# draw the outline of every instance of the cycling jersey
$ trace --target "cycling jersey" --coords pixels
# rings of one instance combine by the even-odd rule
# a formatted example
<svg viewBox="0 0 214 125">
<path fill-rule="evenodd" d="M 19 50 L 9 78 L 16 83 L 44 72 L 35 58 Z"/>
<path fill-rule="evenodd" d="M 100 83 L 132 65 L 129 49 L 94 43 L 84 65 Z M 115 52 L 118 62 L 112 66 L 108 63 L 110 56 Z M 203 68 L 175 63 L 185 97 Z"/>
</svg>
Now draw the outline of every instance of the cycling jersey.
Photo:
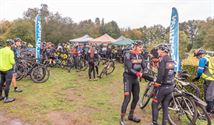
<svg viewBox="0 0 214 125">
<path fill-rule="evenodd" d="M 11 49 L 12 48 L 6 47 L 1 49 L 0 50 L 0 71 L 7 71 L 12 69 L 14 64 L 15 64 L 14 53 Z"/>
</svg>

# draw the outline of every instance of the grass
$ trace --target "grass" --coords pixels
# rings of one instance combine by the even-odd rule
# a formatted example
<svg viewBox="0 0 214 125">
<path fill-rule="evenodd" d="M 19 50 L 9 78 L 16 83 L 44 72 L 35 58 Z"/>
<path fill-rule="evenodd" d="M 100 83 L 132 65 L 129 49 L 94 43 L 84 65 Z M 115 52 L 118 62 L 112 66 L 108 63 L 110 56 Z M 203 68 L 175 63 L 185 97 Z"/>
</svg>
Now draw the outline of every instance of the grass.
<svg viewBox="0 0 214 125">
<path fill-rule="evenodd" d="M 18 86 L 20 86 L 25 92 L 18 94 L 11 91 L 10 97 L 16 97 L 17 100 L 15 102 L 8 104 L 0 104 L 0 111 L 6 111 L 10 117 L 16 117 L 20 119 L 25 122 L 33 124 L 37 122 L 38 120 L 43 122 L 43 124 L 48 124 L 52 122 L 48 118 L 48 113 L 56 111 L 71 113 L 75 112 L 81 117 L 82 114 L 77 112 L 83 110 L 84 108 L 86 113 L 91 114 L 84 120 L 89 121 L 93 121 L 92 125 L 93 124 L 101 125 L 108 125 L 109 123 L 116 124 L 118 123 L 119 110 L 121 101 L 123 84 L 122 83 L 122 68 L 118 69 L 112 75 L 102 79 L 98 81 L 88 81 L 87 72 L 78 72 L 73 71 L 69 74 L 66 70 L 60 69 L 51 69 L 51 76 L 48 82 L 41 84 L 36 84 L 31 81 L 32 80 L 26 79 L 18 82 Z M 112 87 L 116 87 L 114 91 L 112 91 Z"/>
<path fill-rule="evenodd" d="M 18 86 L 20 86 L 25 92 L 18 94 L 11 91 L 10 96 L 12 97 L 16 97 L 17 100 L 13 103 L 7 104 L 0 103 L 0 113 L 4 111 L 6 112 L 6 116 L 12 119 L 16 118 L 20 119 L 24 123 L 28 123 L 34 125 L 118 125 L 119 120 L 120 110 L 121 103 L 123 99 L 123 88 L 122 77 L 123 69 L 122 65 L 117 64 L 115 72 L 108 76 L 100 80 L 96 81 L 88 81 L 87 72 L 77 72 L 73 71 L 69 74 L 66 70 L 53 68 L 51 71 L 51 75 L 49 80 L 45 83 L 41 84 L 37 84 L 33 83 L 30 79 L 26 79 L 18 82 Z M 143 113 L 137 106 L 136 112 L 142 119 L 142 124 L 146 124 L 151 122 L 151 108 L 149 105 Z M 146 84 L 142 83 L 141 86 L 141 90 L 143 90 Z M 130 125 L 134 125 L 133 123 L 129 123 Z"/>
</svg>

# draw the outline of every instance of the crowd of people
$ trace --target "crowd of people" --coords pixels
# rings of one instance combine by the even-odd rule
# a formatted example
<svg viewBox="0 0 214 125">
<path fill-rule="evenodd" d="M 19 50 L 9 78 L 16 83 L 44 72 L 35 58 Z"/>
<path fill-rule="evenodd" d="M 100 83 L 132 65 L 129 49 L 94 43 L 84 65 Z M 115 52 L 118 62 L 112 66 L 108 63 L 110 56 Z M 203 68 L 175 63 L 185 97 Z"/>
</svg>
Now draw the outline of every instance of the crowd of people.
<svg viewBox="0 0 214 125">
<path fill-rule="evenodd" d="M 174 67 L 175 63 L 170 56 L 170 46 L 166 44 L 161 44 L 151 50 L 150 54 L 147 52 L 145 47 L 143 48 L 141 41 L 137 41 L 131 46 L 116 47 L 110 46 L 100 46 L 93 44 L 85 45 L 87 44 L 83 44 L 59 43 L 57 46 L 50 42 L 42 42 L 41 47 L 41 57 L 42 63 L 47 62 L 49 66 L 53 66 L 59 63 L 63 66 L 72 66 L 68 64 L 72 64 L 78 73 L 81 69 L 81 63 L 84 63 L 88 65 L 88 76 L 89 80 L 96 80 L 99 73 L 98 63 L 100 58 L 110 59 L 114 58 L 123 63 L 124 65 L 123 81 L 124 85 L 124 99 L 121 108 L 121 112 L 120 125 L 126 125 L 125 116 L 128 105 L 131 100 L 131 94 L 133 97 L 131 104 L 130 113 L 129 111 L 128 119 L 135 122 L 140 122 L 141 120 L 134 113 L 137 104 L 139 99 L 140 86 L 138 78 L 143 78 L 148 81 L 154 81 L 154 94 L 152 102 L 152 125 L 158 125 L 158 108 L 161 103 L 163 111 L 162 125 L 166 125 L 168 120 L 168 108 L 169 104 L 175 84 L 174 78 L 175 76 Z M 6 47 L 0 49 L 0 72 L 1 76 L 0 89 L 0 100 L 4 100 L 5 103 L 15 101 L 15 98 L 9 98 L 9 92 L 11 83 L 13 83 L 14 91 L 17 92 L 22 92 L 22 90 L 17 87 L 16 78 L 16 74 L 17 70 L 16 65 L 16 60 L 22 56 L 22 51 L 30 48 L 25 46 L 20 38 L 13 39 L 15 40 L 9 39 L 6 42 Z M 196 50 L 194 54 L 199 60 L 199 65 L 196 77 L 192 81 L 194 82 L 202 78 L 204 79 L 204 97 L 207 104 L 206 109 L 209 114 L 213 114 L 214 98 L 214 67 L 209 57 L 203 49 Z M 149 70 L 153 70 L 147 65 L 148 57 L 150 60 L 149 64 L 152 65 L 152 68 L 156 68 L 157 73 L 156 78 L 150 74 Z M 33 51 L 28 55 L 35 57 L 35 51 Z M 4 90 L 4 96 L 1 94 Z"/>
<path fill-rule="evenodd" d="M 126 53 L 126 51 L 130 50 L 130 46 L 116 47 L 117 46 L 102 45 L 88 44 L 90 45 L 84 44 L 78 44 L 64 43 L 56 45 L 55 45 L 50 42 L 47 43 L 43 42 L 41 46 L 41 53 L 43 60 L 48 60 L 49 65 L 55 65 L 60 63 L 63 66 L 68 66 L 72 67 L 73 66 L 78 72 L 83 66 L 83 64 L 88 66 L 88 74 L 89 80 L 91 80 L 93 74 L 93 78 L 94 80 L 98 79 L 96 78 L 99 74 L 98 63 L 101 58 L 110 59 L 115 59 L 119 61 L 119 62 L 123 62 L 124 53 Z"/>
</svg>

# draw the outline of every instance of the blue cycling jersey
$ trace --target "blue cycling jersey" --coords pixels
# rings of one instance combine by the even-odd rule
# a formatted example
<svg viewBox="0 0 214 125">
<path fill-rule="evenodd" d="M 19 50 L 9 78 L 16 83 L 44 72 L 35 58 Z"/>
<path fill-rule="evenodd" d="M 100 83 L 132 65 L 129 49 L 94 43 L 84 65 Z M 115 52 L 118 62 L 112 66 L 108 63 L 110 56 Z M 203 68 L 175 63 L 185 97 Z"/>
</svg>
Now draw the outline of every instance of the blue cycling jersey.
<svg viewBox="0 0 214 125">
<path fill-rule="evenodd" d="M 202 57 L 203 58 L 200 58 L 198 66 L 197 74 L 196 75 L 198 78 L 201 77 L 202 73 L 203 73 L 206 66 L 207 62 L 206 58 Z"/>
</svg>

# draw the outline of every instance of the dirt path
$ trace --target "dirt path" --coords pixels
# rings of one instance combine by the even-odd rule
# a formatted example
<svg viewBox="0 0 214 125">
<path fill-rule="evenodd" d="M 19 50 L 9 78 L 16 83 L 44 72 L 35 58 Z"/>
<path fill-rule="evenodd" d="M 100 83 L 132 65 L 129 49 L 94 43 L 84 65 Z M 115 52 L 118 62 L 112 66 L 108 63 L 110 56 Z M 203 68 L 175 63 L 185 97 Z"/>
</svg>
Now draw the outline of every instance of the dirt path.
<svg viewBox="0 0 214 125">
<path fill-rule="evenodd" d="M 30 125 L 32 124 L 25 123 L 19 119 L 17 118 L 13 118 L 7 115 L 8 114 L 4 111 L 1 111 L 0 114 L 0 124 L 3 125 Z"/>
<path fill-rule="evenodd" d="M 120 80 L 116 80 L 118 81 L 114 81 L 113 84 L 112 83 L 109 87 L 109 94 L 113 95 L 112 96 L 112 105 L 116 105 L 119 107 L 122 105 L 120 103 L 123 103 L 122 102 L 123 96 L 123 93 L 120 92 L 122 91 L 118 92 L 119 89 L 122 89 L 123 85 L 122 81 Z M 141 110 L 138 105 L 137 105 L 135 113 L 138 117 L 140 117 L 142 122 L 138 124 L 131 122 L 127 120 L 128 125 L 150 125 L 151 121 L 151 107 L 149 106 L 147 106 L 145 110 Z M 118 95 L 118 93 L 122 95 L 121 96 L 122 98 L 119 100 L 121 100 L 121 101 L 118 106 L 118 100 L 118 99 L 114 97 Z M 130 103 L 127 110 L 127 114 L 125 115 L 128 115 L 129 107 L 130 109 Z M 141 87 L 141 91 L 143 91 L 143 87 Z"/>
</svg>

